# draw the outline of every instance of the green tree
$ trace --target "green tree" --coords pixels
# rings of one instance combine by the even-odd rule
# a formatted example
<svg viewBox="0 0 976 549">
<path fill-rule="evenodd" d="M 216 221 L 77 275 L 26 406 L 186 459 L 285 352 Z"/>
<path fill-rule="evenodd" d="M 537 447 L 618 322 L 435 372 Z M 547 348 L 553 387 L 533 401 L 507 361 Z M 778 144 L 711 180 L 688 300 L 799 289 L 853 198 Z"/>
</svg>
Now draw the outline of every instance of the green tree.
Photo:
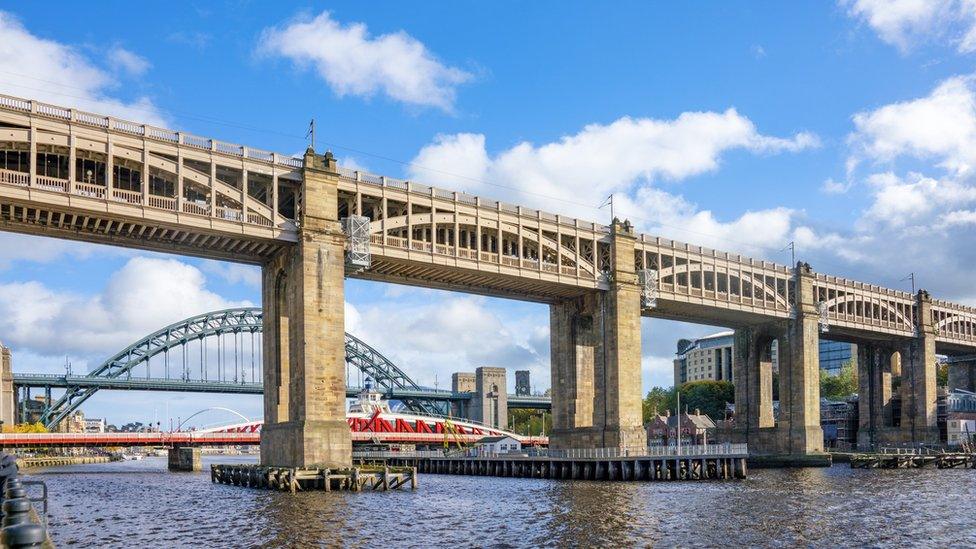
<svg viewBox="0 0 976 549">
<path fill-rule="evenodd" d="M 836 375 L 830 375 L 826 370 L 820 370 L 820 381 L 821 397 L 829 399 L 842 399 L 850 396 L 854 394 L 858 391 L 858 382 L 856 372 L 853 361 L 849 361 L 842 366 L 840 372 Z"/>
<path fill-rule="evenodd" d="M 680 396 L 681 412 L 687 410 L 693 413 L 696 409 L 713 419 L 717 420 L 725 417 L 726 403 L 734 402 L 734 386 L 731 382 L 723 381 L 702 380 L 685 383 L 680 388 Z"/>
<path fill-rule="evenodd" d="M 675 405 L 675 392 L 673 388 L 653 387 L 642 401 L 642 416 L 645 423 L 649 421 L 654 414 L 662 414 L 667 410 L 673 410 Z"/>
<path fill-rule="evenodd" d="M 509 409 L 509 427 L 511 431 L 519 434 L 538 435 L 543 432 L 543 423 L 545 420 L 545 428 L 546 432 L 552 431 L 551 416 L 543 416 L 544 411 L 527 409 Z"/>
<path fill-rule="evenodd" d="M 947 387 L 948 385 L 949 364 L 945 363 L 937 365 L 937 386 L 943 387 Z"/>
</svg>

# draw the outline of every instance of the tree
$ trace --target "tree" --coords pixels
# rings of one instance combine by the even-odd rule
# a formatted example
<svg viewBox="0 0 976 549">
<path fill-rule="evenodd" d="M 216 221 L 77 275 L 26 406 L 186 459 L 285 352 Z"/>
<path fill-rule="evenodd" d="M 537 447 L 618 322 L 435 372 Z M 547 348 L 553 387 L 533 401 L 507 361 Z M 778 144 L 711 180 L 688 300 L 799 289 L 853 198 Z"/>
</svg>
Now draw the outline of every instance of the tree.
<svg viewBox="0 0 976 549">
<path fill-rule="evenodd" d="M 688 410 L 692 413 L 696 409 L 713 419 L 723 419 L 725 415 L 726 403 L 734 402 L 734 386 L 731 382 L 723 381 L 702 380 L 683 384 L 680 389 L 681 393 L 680 397 L 681 411 Z"/>
<path fill-rule="evenodd" d="M 22 423 L 14 425 L 14 433 L 47 433 L 48 431 L 44 424 L 40 422 L 34 423 Z"/>
<path fill-rule="evenodd" d="M 645 423 L 649 421 L 654 414 L 662 414 L 667 410 L 673 410 L 675 405 L 675 392 L 673 388 L 653 387 L 642 401 L 642 416 Z"/>
<path fill-rule="evenodd" d="M 527 409 L 509 409 L 509 419 L 511 431 L 519 434 L 538 435 L 543 432 L 543 417 L 544 411 Z M 546 431 L 550 431 L 552 427 L 551 422 L 551 417 L 545 419 L 546 425 Z"/>
<path fill-rule="evenodd" d="M 820 381 L 821 397 L 829 399 L 842 399 L 854 395 L 858 390 L 858 381 L 856 372 L 853 361 L 849 361 L 842 365 L 840 372 L 836 375 L 831 375 L 825 370 L 820 370 Z"/>
<path fill-rule="evenodd" d="M 949 363 L 943 363 L 938 365 L 936 370 L 937 376 L 937 386 L 942 387 L 948 387 L 949 367 Z"/>
</svg>

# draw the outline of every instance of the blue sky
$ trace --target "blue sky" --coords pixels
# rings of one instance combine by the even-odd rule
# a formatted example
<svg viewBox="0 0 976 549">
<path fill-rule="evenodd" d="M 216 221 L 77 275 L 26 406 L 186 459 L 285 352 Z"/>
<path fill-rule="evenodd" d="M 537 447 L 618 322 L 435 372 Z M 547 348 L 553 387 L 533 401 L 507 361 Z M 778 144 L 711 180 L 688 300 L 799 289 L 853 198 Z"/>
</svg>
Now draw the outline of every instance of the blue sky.
<svg viewBox="0 0 976 549">
<path fill-rule="evenodd" d="M 284 153 L 301 152 L 308 119 L 317 119 L 319 148 L 328 145 L 346 165 L 604 221 L 609 214 L 594 207 L 613 192 L 621 212 L 645 232 L 788 263 L 788 241 L 818 270 L 902 288 L 908 271 L 937 296 L 976 304 L 970 273 L 975 251 L 976 185 L 971 168 L 976 161 L 975 7 L 965 0 L 936 0 L 931 3 L 858 1 L 658 5 L 639 1 L 600 5 L 577 3 L 280 3 L 224 2 L 73 5 L 52 3 L 0 3 L 0 92 L 103 112 Z M 0 234 L 0 339 L 15 351 L 15 370 L 57 372 L 68 355 L 77 372 L 154 328 L 210 307 L 260 302 L 257 271 L 241 266 Z M 380 284 L 347 282 L 349 329 L 398 361 L 422 383 L 448 385 L 451 372 L 488 364 L 530 368 L 539 390 L 548 386 L 548 312 L 545 306 Z M 107 393 L 96 395 L 85 410 L 115 422 L 188 413 L 219 404 L 259 416 L 260 398 Z M 671 382 L 670 360 L 677 337 L 703 335 L 713 327 L 644 320 L 644 387 Z M 103 321 L 88 330 L 71 327 L 77 312 Z M 155 291 L 137 282 L 159 277 Z M 158 296 L 183 295 L 178 304 Z M 390 334 L 391 321 L 404 328 Z"/>
</svg>

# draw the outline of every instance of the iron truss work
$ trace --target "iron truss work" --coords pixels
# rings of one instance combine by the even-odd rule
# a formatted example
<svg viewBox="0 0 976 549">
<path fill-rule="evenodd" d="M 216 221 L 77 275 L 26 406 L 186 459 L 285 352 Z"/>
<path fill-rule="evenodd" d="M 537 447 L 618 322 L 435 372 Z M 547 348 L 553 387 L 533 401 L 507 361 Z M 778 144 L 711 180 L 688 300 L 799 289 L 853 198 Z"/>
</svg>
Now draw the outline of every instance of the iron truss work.
<svg viewBox="0 0 976 549">
<path fill-rule="evenodd" d="M 101 388 L 116 388 L 154 390 L 179 390 L 213 392 L 261 393 L 261 383 L 245 383 L 243 373 L 238 379 L 236 347 L 235 352 L 235 378 L 232 382 L 222 379 L 214 381 L 206 379 L 206 372 L 201 365 L 201 380 L 192 380 L 185 359 L 187 346 L 194 341 L 200 342 L 202 363 L 206 361 L 202 340 L 209 338 L 218 338 L 218 359 L 220 355 L 219 337 L 228 334 L 260 334 L 263 330 L 263 317 L 261 308 L 237 308 L 198 315 L 166 327 L 136 342 L 114 355 L 85 376 L 49 376 L 27 375 L 19 376 L 24 386 L 65 387 L 65 393 L 45 410 L 40 419 L 49 429 L 58 424 Z M 454 400 L 453 393 L 442 391 L 430 391 L 419 386 L 391 361 L 361 340 L 347 333 L 345 337 L 346 361 L 372 379 L 379 390 L 391 398 L 397 398 L 411 411 L 430 414 L 440 413 L 447 402 Z M 166 369 L 166 379 L 149 378 L 149 361 L 162 354 Z M 182 371 L 179 378 L 170 378 L 170 351 L 183 351 Z M 133 369 L 139 366 L 147 366 L 147 376 L 141 379 L 133 376 Z"/>
</svg>

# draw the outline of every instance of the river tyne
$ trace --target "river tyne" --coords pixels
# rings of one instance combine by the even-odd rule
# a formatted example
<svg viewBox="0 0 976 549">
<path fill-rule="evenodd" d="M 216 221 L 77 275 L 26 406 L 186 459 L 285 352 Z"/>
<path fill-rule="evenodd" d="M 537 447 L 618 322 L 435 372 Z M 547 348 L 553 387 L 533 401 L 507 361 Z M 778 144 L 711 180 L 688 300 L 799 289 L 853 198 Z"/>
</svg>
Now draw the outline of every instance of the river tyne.
<svg viewBox="0 0 976 549">
<path fill-rule="evenodd" d="M 970 547 L 976 545 L 976 470 L 851 470 L 845 463 L 826 469 L 753 470 L 745 481 L 671 483 L 567 481 L 435 475 L 422 475 L 417 491 L 305 493 L 292 494 L 212 484 L 209 478 L 209 458 L 204 460 L 204 473 L 169 473 L 164 457 L 145 460 L 30 470 L 26 474 L 48 484 L 50 503 L 49 529 L 56 545 L 63 547 L 335 547 L 527 546 L 565 547 L 698 546 L 702 547 L 795 546 L 815 547 L 862 546 L 881 547 Z M 225 462 L 242 462 L 242 457 L 218 458 Z"/>
</svg>

